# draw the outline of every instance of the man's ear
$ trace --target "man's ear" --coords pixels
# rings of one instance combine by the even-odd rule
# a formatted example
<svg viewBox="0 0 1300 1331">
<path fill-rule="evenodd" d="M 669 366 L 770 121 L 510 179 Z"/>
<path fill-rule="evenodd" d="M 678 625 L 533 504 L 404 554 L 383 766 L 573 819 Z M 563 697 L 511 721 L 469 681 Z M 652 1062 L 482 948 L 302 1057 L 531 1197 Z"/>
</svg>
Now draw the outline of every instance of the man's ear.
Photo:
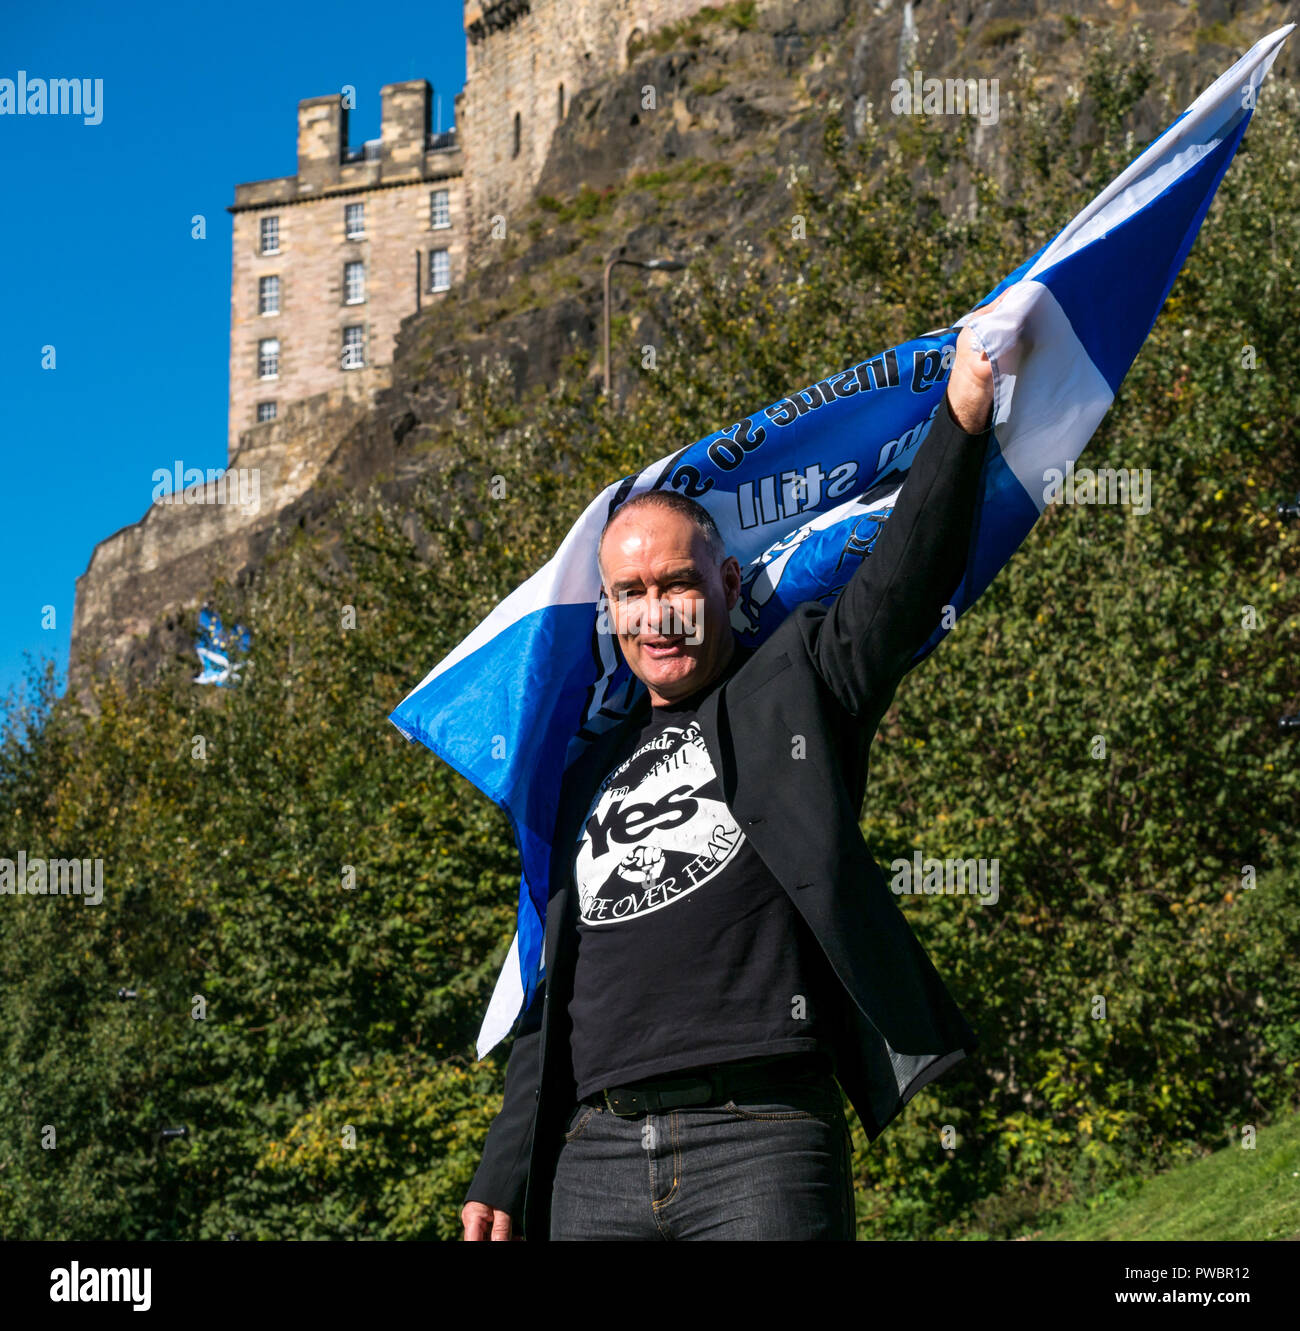
<svg viewBox="0 0 1300 1331">
<path fill-rule="evenodd" d="M 727 556 L 722 565 L 722 572 L 723 582 L 727 597 L 727 610 L 733 609 L 739 600 L 742 577 L 738 561 L 735 556 Z"/>
</svg>

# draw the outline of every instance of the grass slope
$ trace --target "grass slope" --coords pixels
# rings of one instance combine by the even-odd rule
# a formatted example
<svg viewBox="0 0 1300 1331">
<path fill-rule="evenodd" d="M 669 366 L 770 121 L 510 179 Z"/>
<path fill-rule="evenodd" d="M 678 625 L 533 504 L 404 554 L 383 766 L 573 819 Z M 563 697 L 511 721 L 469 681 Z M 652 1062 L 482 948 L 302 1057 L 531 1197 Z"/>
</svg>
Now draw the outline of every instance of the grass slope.
<svg viewBox="0 0 1300 1331">
<path fill-rule="evenodd" d="M 1300 1238 L 1300 1114 L 1294 1114 L 1258 1132 L 1254 1149 L 1244 1149 L 1238 1144 L 1146 1180 L 1137 1180 L 1120 1195 L 1110 1194 L 1057 1211 L 1052 1224 L 1034 1232 L 1032 1237 L 1053 1240 L 1279 1240 Z"/>
</svg>

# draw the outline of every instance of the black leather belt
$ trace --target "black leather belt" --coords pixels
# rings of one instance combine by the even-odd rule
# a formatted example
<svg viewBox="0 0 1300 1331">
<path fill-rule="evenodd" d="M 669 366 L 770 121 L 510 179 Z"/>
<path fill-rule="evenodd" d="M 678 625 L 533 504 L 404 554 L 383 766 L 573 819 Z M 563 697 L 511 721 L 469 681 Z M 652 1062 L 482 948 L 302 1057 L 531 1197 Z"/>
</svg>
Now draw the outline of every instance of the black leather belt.
<svg viewBox="0 0 1300 1331">
<path fill-rule="evenodd" d="M 605 1107 L 617 1116 L 628 1117 L 675 1108 L 725 1103 L 766 1087 L 832 1073 L 832 1062 L 825 1053 L 814 1052 L 724 1063 L 705 1069 L 600 1090 L 583 1097 L 583 1103 Z"/>
</svg>

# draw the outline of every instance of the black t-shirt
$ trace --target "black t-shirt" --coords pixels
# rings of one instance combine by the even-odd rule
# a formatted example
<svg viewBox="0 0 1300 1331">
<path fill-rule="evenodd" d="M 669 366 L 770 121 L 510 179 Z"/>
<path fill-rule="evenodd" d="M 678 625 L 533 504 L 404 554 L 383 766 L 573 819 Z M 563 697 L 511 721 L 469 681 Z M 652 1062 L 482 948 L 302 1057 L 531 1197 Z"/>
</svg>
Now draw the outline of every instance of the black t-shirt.
<svg viewBox="0 0 1300 1331">
<path fill-rule="evenodd" d="M 818 1049 L 831 1053 L 827 1001 L 835 980 L 817 940 L 731 815 L 700 733 L 697 708 L 742 662 L 737 650 L 718 681 L 673 704 L 653 708 L 645 726 L 628 737 L 593 800 L 578 841 L 574 867 L 579 903 L 579 943 L 570 1012 L 572 1055 L 579 1099 L 605 1087 L 732 1060 Z"/>
</svg>

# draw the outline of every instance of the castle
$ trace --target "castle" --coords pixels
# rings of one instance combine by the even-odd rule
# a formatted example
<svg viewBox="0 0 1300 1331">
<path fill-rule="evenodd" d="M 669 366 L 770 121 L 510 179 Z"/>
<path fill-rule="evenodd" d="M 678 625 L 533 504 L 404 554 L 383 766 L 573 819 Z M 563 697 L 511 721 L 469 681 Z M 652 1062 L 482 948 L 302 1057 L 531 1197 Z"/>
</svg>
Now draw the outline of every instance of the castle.
<svg viewBox="0 0 1300 1331">
<path fill-rule="evenodd" d="M 153 504 L 137 521 L 99 541 L 76 585 L 70 675 L 76 677 L 80 647 L 103 649 L 109 663 L 129 671 L 156 658 L 155 634 L 172 631 L 171 611 L 201 601 L 214 580 L 256 563 L 266 535 L 284 511 L 310 493 L 338 441 L 362 420 L 390 380 L 395 341 L 402 320 L 453 292 L 469 271 L 490 261 L 493 244 L 532 196 L 556 130 L 584 89 L 627 68 L 638 40 L 707 8 L 703 0 L 464 0 L 467 82 L 455 101 L 455 130 L 436 134 L 430 124 L 432 89 L 424 79 L 391 84 L 382 89 L 380 137 L 353 149 L 348 139 L 348 101 L 338 92 L 301 101 L 298 108 L 296 174 L 237 185 L 233 205 L 228 467 L 259 475 L 261 504 L 255 513 L 220 501 L 213 482 L 199 488 L 196 505 Z"/>
<path fill-rule="evenodd" d="M 348 143 L 348 100 L 341 94 L 313 97 L 298 103 L 296 175 L 236 185 L 233 218 L 228 454 L 233 459 L 245 431 L 281 418 L 287 405 L 323 393 L 365 400 L 384 384 L 401 320 L 453 289 L 471 265 L 488 257 L 493 237 L 508 231 L 511 216 L 531 197 L 556 129 L 568 113 L 574 97 L 594 80 L 627 67 L 635 43 L 656 28 L 704 9 L 704 0 L 464 0 L 467 82 L 455 99 L 455 129 L 431 133 L 432 88 L 424 79 L 391 84 L 381 90 L 381 137 L 354 149 Z"/>
</svg>

